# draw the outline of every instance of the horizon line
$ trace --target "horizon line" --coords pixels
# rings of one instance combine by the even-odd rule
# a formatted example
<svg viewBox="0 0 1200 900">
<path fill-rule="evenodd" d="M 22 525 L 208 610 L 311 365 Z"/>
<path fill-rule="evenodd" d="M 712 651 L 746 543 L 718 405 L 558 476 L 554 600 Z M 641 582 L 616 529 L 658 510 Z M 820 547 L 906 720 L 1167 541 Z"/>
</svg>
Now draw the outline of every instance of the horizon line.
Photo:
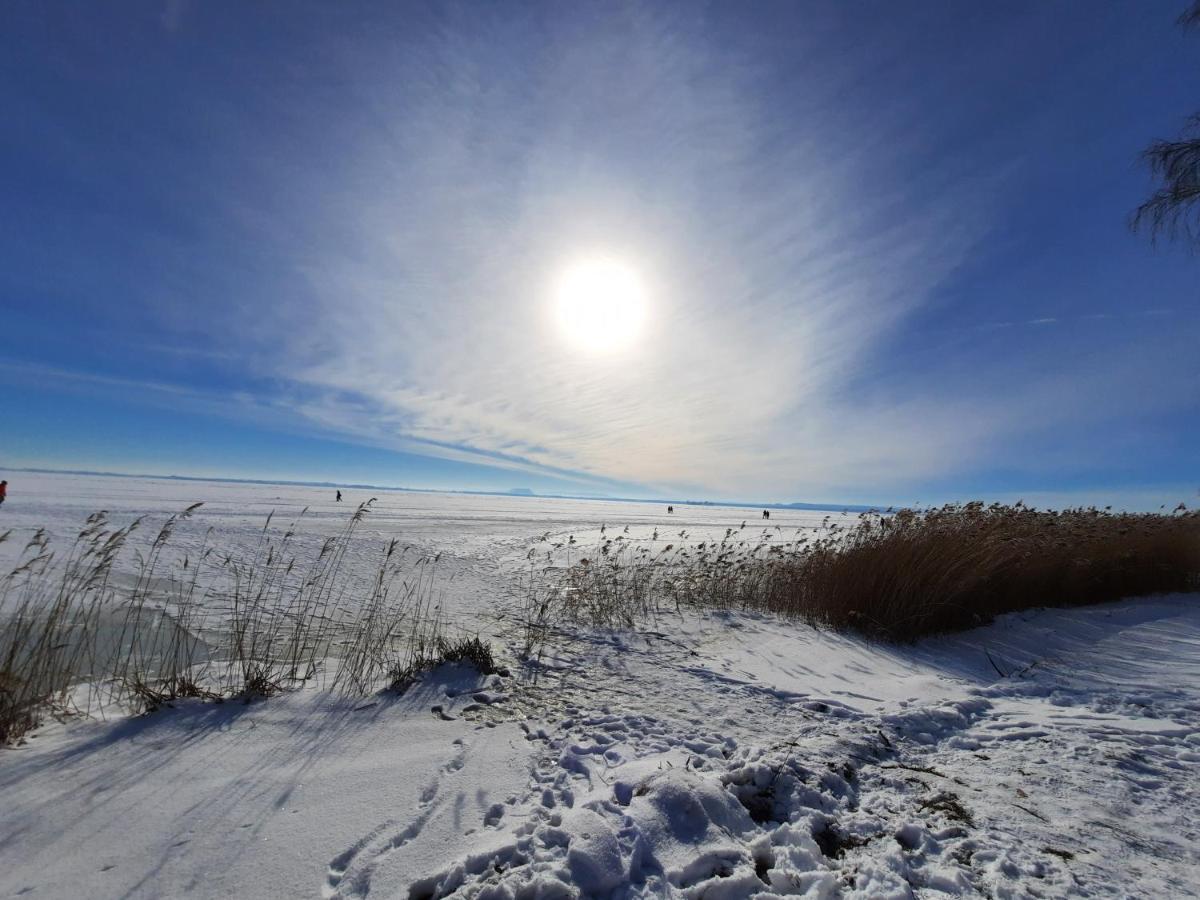
<svg viewBox="0 0 1200 900">
<path fill-rule="evenodd" d="M 527 488 L 512 488 L 508 490 L 493 490 L 458 488 L 421 488 L 369 483 L 278 479 L 119 472 L 82 469 L 64 469 L 45 467 L 11 467 L 7 471 L 40 474 L 56 474 L 92 477 L 139 478 L 163 480 L 265 485 L 366 489 L 408 493 L 440 493 L 497 496 L 531 499 L 564 499 L 667 504 L 685 506 L 725 506 L 743 508 L 793 509 L 825 511 L 868 512 L 894 508 L 893 506 L 835 503 L 816 503 L 804 501 L 782 502 L 753 502 L 745 500 L 678 498 L 649 496 L 635 497 L 582 493 L 540 493 Z"/>
</svg>

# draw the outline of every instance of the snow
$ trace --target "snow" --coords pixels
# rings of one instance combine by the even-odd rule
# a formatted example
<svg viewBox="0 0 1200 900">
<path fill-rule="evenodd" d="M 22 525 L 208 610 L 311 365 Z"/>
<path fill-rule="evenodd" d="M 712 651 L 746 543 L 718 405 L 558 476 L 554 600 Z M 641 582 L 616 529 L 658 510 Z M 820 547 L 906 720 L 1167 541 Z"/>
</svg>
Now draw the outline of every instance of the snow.
<svg viewBox="0 0 1200 900">
<path fill-rule="evenodd" d="M 306 689 L 248 704 L 187 701 L 144 717 L 54 722 L 0 756 L 0 895 L 39 897 L 285 896 L 435 898 L 591 898 L 1200 896 L 1200 604 L 1195 596 L 1172 596 L 1069 610 L 1048 609 L 1013 615 L 973 631 L 898 649 L 752 614 L 667 615 L 641 631 L 570 630 L 554 641 L 535 668 L 508 658 L 508 675 L 481 676 L 466 667 L 444 667 L 399 697 L 342 698 Z M 450 601 L 463 611 L 496 611 L 495 634 L 507 628 L 501 603 L 528 550 L 545 532 L 581 535 L 603 523 L 720 532 L 744 519 L 746 510 L 678 507 L 673 521 L 653 505 L 389 493 L 364 541 L 401 533 L 447 555 L 457 580 Z M 310 534 L 331 533 L 349 512 L 315 489 L 39 476 L 14 482 L 2 525 L 24 529 L 43 523 L 64 535 L 99 505 L 119 515 L 164 514 L 206 498 L 202 523 L 248 539 L 272 505 L 314 506 Z M 785 527 L 818 525 L 821 516 L 796 512 Z"/>
<path fill-rule="evenodd" d="M 177 525 L 168 547 L 175 557 L 196 559 L 206 540 L 214 540 L 222 551 L 252 550 L 260 540 L 269 515 L 276 534 L 291 526 L 295 533 L 293 544 L 299 556 L 312 559 L 323 541 L 341 533 L 357 504 L 376 499 L 348 549 L 345 569 L 373 576 L 381 548 L 393 537 L 430 558 L 438 555 L 439 597 L 449 620 L 495 607 L 498 597 L 514 594 L 514 577 L 529 571 L 529 549 L 536 546 L 541 560 L 549 550 L 554 564 L 561 565 L 579 557 L 580 548 L 594 548 L 604 523 L 628 529 L 624 539 L 649 541 L 656 532 L 679 543 L 681 530 L 694 542 L 715 539 L 744 522 L 755 524 L 757 510 L 738 507 L 675 505 L 675 514 L 668 515 L 664 504 L 393 491 L 343 488 L 343 503 L 336 502 L 334 488 L 124 477 L 105 477 L 48 473 L 9 473 L 9 499 L 0 510 L 0 534 L 12 528 L 12 537 L 0 544 L 0 573 L 10 570 L 30 536 L 43 527 L 63 554 L 89 515 L 103 509 L 116 528 L 146 516 L 131 545 L 145 550 L 166 518 L 197 502 L 204 503 L 190 519 Z M 820 525 L 826 512 L 776 510 L 770 522 L 769 536 L 778 541 Z"/>
</svg>

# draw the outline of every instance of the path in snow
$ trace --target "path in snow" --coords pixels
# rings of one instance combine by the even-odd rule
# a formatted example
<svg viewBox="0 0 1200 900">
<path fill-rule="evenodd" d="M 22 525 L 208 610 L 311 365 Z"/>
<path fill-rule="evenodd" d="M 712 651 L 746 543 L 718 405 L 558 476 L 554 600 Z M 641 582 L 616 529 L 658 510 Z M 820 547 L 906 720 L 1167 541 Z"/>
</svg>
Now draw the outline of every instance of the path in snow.
<svg viewBox="0 0 1200 900">
<path fill-rule="evenodd" d="M 518 692 L 512 705 L 533 718 L 524 727 L 539 749 L 528 791 L 510 809 L 510 842 L 456 860 L 430 879 L 393 872 L 385 896 L 436 897 L 610 896 L 734 898 L 768 894 L 826 896 L 1194 896 L 1200 892 L 1198 765 L 1200 756 L 1200 610 L 1190 597 L 1012 617 L 964 636 L 927 642 L 910 652 L 879 650 L 849 639 L 759 619 L 729 616 L 717 627 L 682 629 L 687 640 L 655 634 L 581 640 L 562 650 L 535 687 Z M 783 673 L 787 687 L 761 681 L 763 671 Z M 1008 666 L 1013 675 L 999 679 L 992 665 Z M 721 639 L 732 624 L 739 640 Z"/>
<path fill-rule="evenodd" d="M 420 898 L 858 896 L 1198 896 L 1198 773 L 1200 756 L 1200 603 L 1185 597 L 1009 617 L 987 628 L 897 652 L 753 616 L 692 619 L 659 634 L 584 636 L 562 642 L 534 681 L 446 670 L 401 698 L 343 701 L 310 690 L 248 705 L 188 703 L 139 719 L 51 726 L 22 747 L 0 753 L 0 894 L 44 897 L 275 896 Z M 999 679 L 985 651 L 1011 676 Z"/>
</svg>

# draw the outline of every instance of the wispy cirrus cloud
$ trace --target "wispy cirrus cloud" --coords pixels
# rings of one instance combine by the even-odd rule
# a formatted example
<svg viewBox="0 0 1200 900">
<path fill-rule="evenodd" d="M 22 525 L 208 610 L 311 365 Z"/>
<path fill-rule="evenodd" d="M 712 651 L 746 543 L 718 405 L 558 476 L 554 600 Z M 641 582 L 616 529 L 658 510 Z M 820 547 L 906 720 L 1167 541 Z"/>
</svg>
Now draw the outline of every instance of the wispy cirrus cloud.
<svg viewBox="0 0 1200 900">
<path fill-rule="evenodd" d="M 962 491 L 999 469 L 1025 477 L 1084 471 L 1147 482 L 1160 449 L 1186 443 L 1197 400 L 1196 314 L 1179 273 L 1156 279 L 1147 260 L 1126 255 L 1121 220 L 1135 192 L 1109 183 L 1136 151 L 1105 137 L 1123 102 L 1142 108 L 1120 60 L 1145 56 L 1121 9 L 1096 14 L 1110 40 L 1100 52 L 1058 8 L 888 11 L 866 20 L 845 4 L 740 9 L 631 3 L 619 7 L 341 6 L 298 3 L 287 21 L 250 6 L 228 21 L 231 39 L 214 41 L 212 7 L 172 3 L 165 20 L 80 20 L 66 53 L 45 53 L 26 27 L 28 66 L 47 76 L 47 96 L 8 91 L 36 150 L 14 161 L 32 187 L 19 195 L 25 226 L 7 230 L 6 283 L 33 358 L 128 378 L 89 386 L 290 431 L 521 472 L 714 495 L 887 499 L 950 482 Z M 550 288 L 564 265 L 591 255 L 615 256 L 642 274 L 652 306 L 643 341 L 613 356 L 582 356 L 556 332 Z M 1079 109 L 1087 104 L 1088 152 L 1076 152 Z M 1179 478 L 1183 453 L 1162 455 Z M 163 24 L 185 25 L 162 41 Z"/>
<path fill-rule="evenodd" d="M 1020 164 L 968 167 L 952 160 L 923 164 L 958 123 L 928 119 L 918 102 L 865 119 L 841 105 L 856 72 L 824 58 L 780 83 L 780 59 L 762 59 L 684 14 L 633 7 L 606 18 L 466 15 L 389 55 L 369 43 L 345 43 L 325 63 L 349 85 L 335 108 L 309 94 L 276 98 L 336 124 L 346 135 L 332 170 L 288 158 L 287 178 L 308 186 L 286 216 L 260 220 L 252 229 L 304 287 L 295 295 L 242 304 L 233 330 L 256 342 L 255 366 L 296 394 L 295 411 L 322 428 L 435 455 L 487 458 L 660 488 L 739 494 L 797 494 L 885 490 L 987 465 L 1054 425 L 1094 423 L 1139 405 L 1147 378 L 1140 351 L 1117 350 L 1104 366 L 1056 370 L 1054 346 L 985 358 L 968 346 L 941 358 L 908 357 L 900 367 L 881 363 L 910 317 L 945 302 L 944 287 L 981 246 Z M 653 303 L 642 343 L 611 358 L 584 357 L 560 339 L 549 313 L 550 286 L 562 266 L 593 253 L 618 257 L 642 273 Z M 1032 315 L 1020 320 L 1042 328 L 1060 323 L 1060 315 Z M 791 55 L 800 60 L 817 49 L 798 38 Z"/>
<path fill-rule="evenodd" d="M 538 52 L 497 58 L 488 27 L 455 31 L 376 71 L 359 99 L 370 114 L 328 190 L 312 192 L 305 215 L 324 223 L 318 240 L 298 233 L 289 259 L 308 284 L 305 302 L 265 317 L 259 305 L 246 329 L 264 333 L 264 369 L 307 392 L 303 412 L 325 425 L 485 453 L 501 453 L 537 465 L 658 486 L 726 491 L 800 490 L 867 477 L 861 445 L 889 436 L 891 468 L 915 475 L 944 458 L 923 438 L 901 448 L 894 413 L 857 408 L 839 395 L 868 369 L 873 350 L 906 315 L 923 305 L 985 232 L 987 207 L 1004 174 L 922 177 L 907 169 L 893 133 L 839 135 L 835 71 L 795 96 L 770 91 L 771 72 L 674 16 L 642 11 L 600 28 L 553 35 L 507 34 L 508 46 L 532 43 Z M 561 266 L 590 253 L 618 256 L 643 274 L 653 303 L 648 331 L 640 345 L 610 359 L 581 356 L 557 335 L 549 312 L 550 286 Z M 778 121 L 784 113 L 808 124 L 805 130 Z M 870 176 L 883 187 L 863 189 Z"/>
</svg>

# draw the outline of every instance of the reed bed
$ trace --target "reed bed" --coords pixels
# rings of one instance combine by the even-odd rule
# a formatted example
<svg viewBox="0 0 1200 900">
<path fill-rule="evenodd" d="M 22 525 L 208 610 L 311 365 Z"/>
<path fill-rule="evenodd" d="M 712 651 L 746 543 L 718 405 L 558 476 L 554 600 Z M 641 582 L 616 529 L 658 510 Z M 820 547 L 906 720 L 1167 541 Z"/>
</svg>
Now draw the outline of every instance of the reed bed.
<svg viewBox="0 0 1200 900">
<path fill-rule="evenodd" d="M 0 744 L 17 741 L 47 716 L 148 710 L 181 698 L 249 699 L 308 684 L 355 697 L 383 689 L 403 690 L 429 668 L 447 661 L 467 663 L 486 673 L 497 670 L 490 646 L 478 638 L 445 634 L 436 577 L 438 559 L 391 539 L 368 561 L 347 558 L 371 504 L 357 508 L 341 531 L 312 549 L 297 542 L 297 523 L 274 529 L 270 516 L 251 547 L 221 550 L 210 531 L 180 554 L 171 541 L 198 509 L 198 503 L 171 517 L 148 535 L 143 518 L 117 528 L 103 511 L 90 517 L 61 557 L 44 530 L 29 538 L 15 567 L 0 580 Z M 585 550 L 573 538 L 530 549 L 529 580 L 520 617 L 524 655 L 531 655 L 568 623 L 605 628 L 635 627 L 682 608 L 755 610 L 902 642 L 984 623 L 999 614 L 1032 607 L 1086 604 L 1161 593 L 1200 590 L 1200 514 L 1181 508 L 1170 514 L 1121 514 L 1092 508 L 1045 512 L 1022 505 L 969 504 L 863 515 L 848 525 L 828 517 L 818 529 L 727 528 L 723 537 L 698 541 L 686 532 L 640 539 L 602 529 L 599 543 Z"/>
<path fill-rule="evenodd" d="M 827 519 L 821 528 L 782 539 L 778 527 L 750 533 L 745 527 L 728 529 L 723 539 L 697 543 L 657 540 L 647 543 L 606 536 L 590 551 L 576 550 L 576 559 L 548 580 L 548 586 L 529 595 L 527 646 L 534 644 L 537 629 L 564 618 L 592 625 L 627 626 L 670 608 L 690 607 L 750 610 L 778 614 L 898 642 L 983 624 L 999 614 L 1033 607 L 1082 605 L 1157 594 L 1200 590 L 1200 514 L 1180 507 L 1172 514 L 1131 514 L 1088 508 L 1047 511 L 1025 506 L 973 502 L 920 511 L 906 510 L 862 514 L 851 526 Z"/>
<path fill-rule="evenodd" d="M 346 566 L 347 553 L 371 506 L 361 504 L 338 534 L 323 541 L 315 552 L 296 547 L 296 524 L 273 530 L 270 515 L 252 548 L 220 551 L 207 531 L 196 553 L 171 554 L 172 536 L 200 508 L 198 503 L 167 519 L 146 543 L 136 541 L 145 519 L 115 528 L 104 511 L 91 516 L 60 559 L 45 531 L 39 531 L 25 544 L 17 565 L 0 580 L 0 744 L 18 741 L 48 715 L 89 714 L 115 708 L 138 713 L 184 697 L 250 700 L 311 682 L 346 695 L 362 695 L 388 686 L 401 687 L 442 659 L 481 659 L 491 649 L 477 639 L 449 639 L 444 635 L 436 584 L 436 560 L 394 540 L 385 543 L 367 570 Z"/>
</svg>

